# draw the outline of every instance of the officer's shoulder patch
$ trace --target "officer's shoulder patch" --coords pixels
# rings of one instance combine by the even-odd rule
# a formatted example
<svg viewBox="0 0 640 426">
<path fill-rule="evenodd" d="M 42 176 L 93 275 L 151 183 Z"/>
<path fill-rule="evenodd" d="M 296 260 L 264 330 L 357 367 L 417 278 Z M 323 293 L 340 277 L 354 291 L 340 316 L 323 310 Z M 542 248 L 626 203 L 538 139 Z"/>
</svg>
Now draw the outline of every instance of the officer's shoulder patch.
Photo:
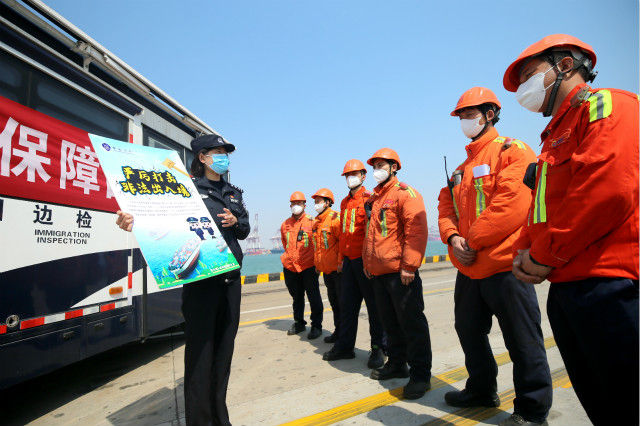
<svg viewBox="0 0 640 426">
<path fill-rule="evenodd" d="M 399 184 L 398 182 L 398 187 L 402 190 L 407 192 L 411 198 L 415 198 L 417 196 L 415 190 L 410 186 L 404 182 L 400 182 Z"/>
<path fill-rule="evenodd" d="M 401 182 L 400 181 L 399 186 L 402 190 L 407 190 L 409 188 L 408 184 L 405 183 L 405 182 Z"/>
<path fill-rule="evenodd" d="M 366 190 L 363 192 L 363 196 L 366 197 L 371 197 L 373 195 L 370 191 Z"/>
<path fill-rule="evenodd" d="M 613 101 L 612 100 L 611 91 L 602 89 L 592 93 L 587 99 L 589 106 L 589 122 L 593 122 L 603 118 L 607 118 L 612 112 Z"/>
<path fill-rule="evenodd" d="M 333 211 L 331 216 L 333 220 L 334 219 L 338 217 L 338 213 L 334 211 L 334 213 Z"/>
</svg>

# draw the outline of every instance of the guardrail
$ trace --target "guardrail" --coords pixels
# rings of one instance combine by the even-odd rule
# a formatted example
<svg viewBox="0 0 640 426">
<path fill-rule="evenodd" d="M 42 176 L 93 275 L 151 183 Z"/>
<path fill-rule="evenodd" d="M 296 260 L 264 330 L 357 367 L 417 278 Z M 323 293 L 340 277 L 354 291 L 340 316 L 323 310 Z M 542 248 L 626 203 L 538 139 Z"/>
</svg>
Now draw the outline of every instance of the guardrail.
<svg viewBox="0 0 640 426">
<path fill-rule="evenodd" d="M 267 273 L 255 275 L 241 276 L 241 284 L 254 284 L 271 282 L 276 281 L 284 281 L 284 272 L 276 272 L 274 273 Z M 450 261 L 449 255 L 442 255 L 438 256 L 434 256 L 428 257 L 423 258 L 422 264 L 431 263 Z"/>
</svg>

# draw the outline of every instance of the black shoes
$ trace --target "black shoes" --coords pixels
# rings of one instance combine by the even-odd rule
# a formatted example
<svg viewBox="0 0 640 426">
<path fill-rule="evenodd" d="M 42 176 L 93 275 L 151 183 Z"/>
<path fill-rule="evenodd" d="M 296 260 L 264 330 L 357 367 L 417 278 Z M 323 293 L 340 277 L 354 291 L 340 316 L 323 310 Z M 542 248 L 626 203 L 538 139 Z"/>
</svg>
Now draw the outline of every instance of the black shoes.
<svg viewBox="0 0 640 426">
<path fill-rule="evenodd" d="M 310 331 L 307 337 L 310 340 L 316 339 L 322 335 L 322 331 L 321 328 L 315 327 L 312 326 Z"/>
<path fill-rule="evenodd" d="M 403 389 L 403 396 L 405 399 L 412 400 L 421 398 L 431 387 L 430 381 L 414 381 L 414 379 L 410 379 Z"/>
<path fill-rule="evenodd" d="M 514 413 L 510 417 L 503 421 L 499 423 L 499 426 L 549 426 L 546 420 L 541 423 L 532 421 L 528 421 L 524 419 L 521 415 Z"/>
<path fill-rule="evenodd" d="M 381 348 L 375 345 L 372 345 L 367 364 L 367 367 L 371 369 L 378 369 L 384 366 L 384 354 Z"/>
<path fill-rule="evenodd" d="M 456 407 L 475 407 L 479 406 L 490 407 L 498 407 L 500 404 L 499 396 L 495 393 L 489 394 L 478 394 L 465 389 L 461 391 L 451 391 L 446 393 L 444 397 L 445 400 L 448 405 Z"/>
<path fill-rule="evenodd" d="M 327 336 L 324 338 L 324 342 L 327 343 L 335 343 L 338 339 L 338 335 L 337 331 L 333 331 L 335 332 L 330 335 L 331 336 Z"/>
<path fill-rule="evenodd" d="M 305 325 L 300 323 L 294 322 L 290 328 L 287 332 L 288 335 L 294 335 L 302 332 L 306 330 L 306 326 Z"/>
<path fill-rule="evenodd" d="M 387 361 L 382 368 L 372 370 L 370 377 L 376 380 L 385 380 L 393 378 L 405 378 L 409 377 L 409 370 L 406 363 L 397 364 L 399 363 L 392 363 L 391 361 Z"/>
<path fill-rule="evenodd" d="M 323 354 L 323 360 L 328 361 L 338 360 L 343 359 L 351 359 L 355 358 L 355 354 L 353 350 L 349 351 L 343 351 L 337 350 L 335 347 L 328 351 Z"/>
</svg>

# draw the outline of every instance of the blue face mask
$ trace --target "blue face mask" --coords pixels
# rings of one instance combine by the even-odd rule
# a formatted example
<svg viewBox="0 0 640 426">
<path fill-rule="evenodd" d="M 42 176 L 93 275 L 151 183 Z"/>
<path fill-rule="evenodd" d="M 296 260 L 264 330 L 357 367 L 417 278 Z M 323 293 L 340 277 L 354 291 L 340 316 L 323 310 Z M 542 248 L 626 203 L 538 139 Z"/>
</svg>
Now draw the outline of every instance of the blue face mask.
<svg viewBox="0 0 640 426">
<path fill-rule="evenodd" d="M 209 156 L 213 159 L 213 162 L 208 166 L 216 173 L 221 175 L 227 172 L 229 167 L 229 159 L 227 154 L 213 154 Z"/>
</svg>

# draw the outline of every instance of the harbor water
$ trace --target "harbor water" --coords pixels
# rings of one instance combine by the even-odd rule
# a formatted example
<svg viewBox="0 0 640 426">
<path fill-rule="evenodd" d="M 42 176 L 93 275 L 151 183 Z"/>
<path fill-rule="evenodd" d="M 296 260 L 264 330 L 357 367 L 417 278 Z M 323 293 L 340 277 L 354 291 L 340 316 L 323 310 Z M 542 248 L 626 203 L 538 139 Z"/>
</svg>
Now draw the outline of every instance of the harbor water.
<svg viewBox="0 0 640 426">
<path fill-rule="evenodd" d="M 280 260 L 281 254 L 268 254 L 264 255 L 244 256 L 243 263 L 241 271 L 242 275 L 255 275 L 265 273 L 273 273 L 282 271 L 282 264 Z M 439 241 L 428 241 L 426 252 L 427 257 L 447 254 L 447 245 Z"/>
</svg>

